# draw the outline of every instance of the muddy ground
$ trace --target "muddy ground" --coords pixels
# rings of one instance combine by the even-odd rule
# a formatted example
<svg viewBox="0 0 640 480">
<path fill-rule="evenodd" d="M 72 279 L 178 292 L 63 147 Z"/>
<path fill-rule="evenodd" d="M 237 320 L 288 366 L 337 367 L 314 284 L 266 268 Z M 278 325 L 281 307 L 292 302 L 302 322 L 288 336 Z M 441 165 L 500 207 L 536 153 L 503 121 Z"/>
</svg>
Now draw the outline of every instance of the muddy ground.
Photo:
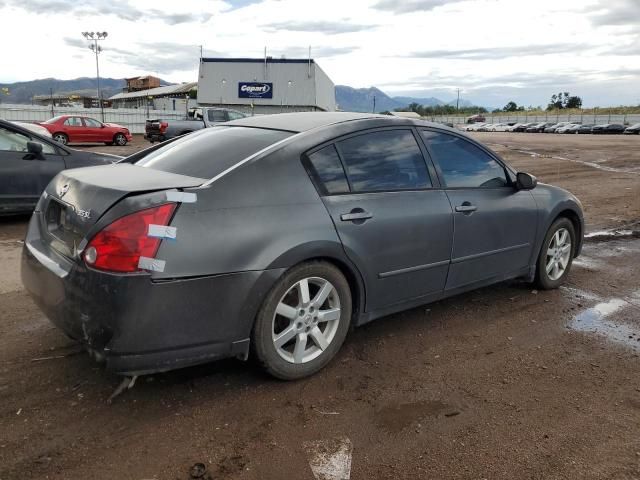
<svg viewBox="0 0 640 480">
<path fill-rule="evenodd" d="M 577 259 L 566 286 L 556 291 L 537 291 L 520 281 L 501 284 L 385 318 L 352 332 L 337 358 L 323 372 L 303 381 L 286 383 L 270 379 L 250 363 L 227 361 L 139 379 L 134 387 L 109 405 L 105 402 L 120 380 L 102 370 L 44 318 L 20 286 L 18 260 L 26 218 L 0 219 L 0 377 L 0 479 L 186 479 L 193 464 L 201 462 L 212 479 L 314 479 L 311 467 L 322 459 L 322 450 L 342 452 L 335 469 L 351 467 L 352 479 L 639 479 L 640 473 L 640 238 L 602 235 L 586 243 L 583 255 Z M 629 226 L 632 231 L 640 218 L 640 137 L 608 137 L 486 133 L 475 135 L 507 158 L 513 165 L 575 192 L 585 205 L 589 232 Z"/>
</svg>

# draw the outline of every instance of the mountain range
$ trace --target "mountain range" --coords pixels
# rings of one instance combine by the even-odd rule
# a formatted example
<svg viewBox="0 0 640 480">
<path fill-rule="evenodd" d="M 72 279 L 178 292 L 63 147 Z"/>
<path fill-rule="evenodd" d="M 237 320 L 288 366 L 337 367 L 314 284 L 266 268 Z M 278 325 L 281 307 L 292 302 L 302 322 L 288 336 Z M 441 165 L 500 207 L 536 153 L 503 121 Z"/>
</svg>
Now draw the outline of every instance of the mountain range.
<svg viewBox="0 0 640 480">
<path fill-rule="evenodd" d="M 362 88 L 355 88 L 343 85 L 336 85 L 335 89 L 336 101 L 340 109 L 344 111 L 369 112 L 373 111 L 375 97 L 375 112 L 392 111 L 392 110 L 405 107 L 412 103 L 428 106 L 432 106 L 450 104 L 455 105 L 456 101 L 446 102 L 434 97 L 423 98 L 404 96 L 391 97 L 376 87 Z M 0 90 L 7 87 L 9 95 L 0 93 L 0 102 L 19 104 L 31 104 L 34 96 L 38 95 L 61 94 L 94 96 L 97 87 L 95 78 L 83 77 L 71 80 L 61 80 L 50 78 L 6 84 L 0 83 Z M 101 87 L 104 99 L 123 91 L 126 85 L 124 79 L 106 78 L 101 78 Z M 466 100 L 460 100 L 460 107 L 472 106 L 472 103 Z M 161 80 L 162 86 L 170 83 Z"/>
</svg>

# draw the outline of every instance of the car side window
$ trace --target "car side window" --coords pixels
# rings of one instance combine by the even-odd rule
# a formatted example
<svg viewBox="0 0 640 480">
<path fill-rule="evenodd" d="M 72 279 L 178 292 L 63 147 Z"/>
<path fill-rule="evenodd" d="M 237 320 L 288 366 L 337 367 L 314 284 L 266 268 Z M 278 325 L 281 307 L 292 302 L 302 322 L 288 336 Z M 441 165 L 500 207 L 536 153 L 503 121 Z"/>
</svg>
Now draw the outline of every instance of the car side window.
<svg viewBox="0 0 640 480">
<path fill-rule="evenodd" d="M 484 151 L 472 143 L 460 137 L 445 133 L 426 130 L 420 130 L 425 141 L 430 147 L 441 169 L 446 187 L 456 188 L 460 187 L 473 188 L 489 188 L 504 187 L 509 185 L 504 167 Z"/>
<path fill-rule="evenodd" d="M 226 122 L 227 120 L 225 113 L 225 111 L 221 110 L 209 110 L 208 113 L 208 118 L 210 122 Z"/>
<path fill-rule="evenodd" d="M 321 195 L 329 195 L 349 192 L 349 187 L 346 176 L 336 149 L 334 145 L 329 145 L 307 156 L 310 164 L 310 173 L 314 181 L 321 191 Z"/>
<path fill-rule="evenodd" d="M 235 120 L 245 118 L 245 115 L 241 113 L 238 112 L 228 111 L 229 120 Z"/>
<path fill-rule="evenodd" d="M 28 151 L 27 142 L 32 141 L 31 138 L 23 134 L 2 128 L 0 128 L 0 151 L 26 152 Z M 42 143 L 43 147 L 43 154 L 52 154 L 56 153 L 54 148 L 48 144 Z M 39 143 L 36 139 L 37 144 Z"/>
<path fill-rule="evenodd" d="M 353 192 L 368 192 L 422 189 L 432 187 L 425 160 L 411 130 L 382 130 L 351 137 L 337 143 Z"/>
<path fill-rule="evenodd" d="M 93 128 L 101 128 L 101 124 L 97 121 L 93 119 L 89 118 L 84 118 L 85 125 L 88 127 Z"/>
<path fill-rule="evenodd" d="M 79 126 L 79 127 L 83 126 L 82 124 L 82 120 L 78 117 L 69 117 L 64 121 L 64 125 L 69 126 Z"/>
</svg>

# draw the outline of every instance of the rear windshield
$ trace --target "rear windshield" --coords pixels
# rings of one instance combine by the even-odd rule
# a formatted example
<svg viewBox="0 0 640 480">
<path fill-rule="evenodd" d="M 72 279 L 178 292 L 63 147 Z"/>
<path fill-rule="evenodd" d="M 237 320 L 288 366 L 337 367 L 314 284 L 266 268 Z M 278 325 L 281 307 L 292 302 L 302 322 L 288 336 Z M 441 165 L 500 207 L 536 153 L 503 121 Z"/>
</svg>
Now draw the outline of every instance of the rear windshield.
<svg viewBox="0 0 640 480">
<path fill-rule="evenodd" d="M 292 135 L 292 132 L 243 127 L 212 127 L 189 134 L 162 147 L 152 152 L 135 163 L 136 165 L 172 173 L 202 178 L 212 178 L 233 165 L 267 147 Z"/>
<path fill-rule="evenodd" d="M 52 124 L 58 122 L 61 118 L 62 120 L 63 116 L 56 116 L 52 118 L 46 121 L 45 121 L 41 123 L 48 124 Z"/>
</svg>

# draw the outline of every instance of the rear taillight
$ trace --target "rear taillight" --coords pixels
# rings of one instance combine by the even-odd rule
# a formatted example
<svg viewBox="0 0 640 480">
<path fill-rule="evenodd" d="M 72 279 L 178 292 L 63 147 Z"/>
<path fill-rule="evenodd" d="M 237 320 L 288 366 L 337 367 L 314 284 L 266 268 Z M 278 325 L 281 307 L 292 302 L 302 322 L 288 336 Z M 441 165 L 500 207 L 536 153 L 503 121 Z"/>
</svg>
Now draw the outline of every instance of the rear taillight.
<svg viewBox="0 0 640 480">
<path fill-rule="evenodd" d="M 140 271 L 139 265 L 140 257 L 154 258 L 162 239 L 148 236 L 149 225 L 168 225 L 176 207 L 176 203 L 168 203 L 160 206 L 139 211 L 116 220 L 94 236 L 85 249 L 83 255 L 85 262 L 93 268 L 113 272 L 133 272 Z"/>
<path fill-rule="evenodd" d="M 168 127 L 168 123 L 166 122 L 160 122 L 160 129 L 161 133 L 165 133 L 164 132 L 167 128 Z"/>
</svg>

